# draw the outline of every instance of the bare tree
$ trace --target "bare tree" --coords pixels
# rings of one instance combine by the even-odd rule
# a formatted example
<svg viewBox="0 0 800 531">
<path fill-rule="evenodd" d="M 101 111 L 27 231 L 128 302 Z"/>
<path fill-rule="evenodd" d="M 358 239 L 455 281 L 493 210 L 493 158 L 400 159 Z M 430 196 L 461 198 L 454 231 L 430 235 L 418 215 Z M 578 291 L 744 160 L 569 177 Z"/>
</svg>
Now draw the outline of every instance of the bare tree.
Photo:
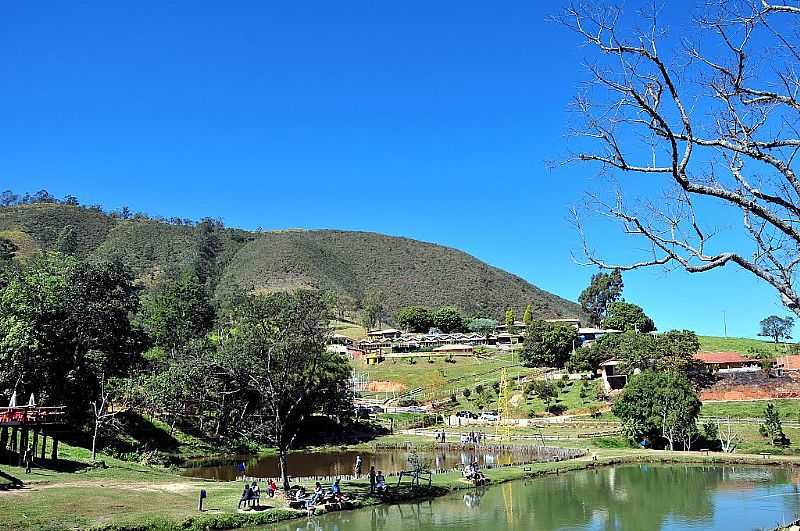
<svg viewBox="0 0 800 531">
<path fill-rule="evenodd" d="M 659 9 L 635 13 L 633 29 L 621 9 L 589 3 L 567 7 L 556 20 L 574 31 L 593 54 L 588 69 L 592 77 L 573 104 L 579 120 L 573 131 L 578 146 L 568 159 L 599 164 L 604 174 L 636 176 L 635 188 L 644 198 L 633 202 L 619 190 L 631 185 L 619 185 L 611 195 L 589 194 L 588 208 L 621 226 L 624 233 L 645 243 L 643 258 L 617 265 L 597 255 L 584 228 L 582 208 L 572 210 L 588 262 L 605 268 L 625 270 L 659 265 L 699 273 L 734 263 L 775 288 L 786 306 L 800 316 L 800 295 L 795 284 L 800 255 L 800 179 L 794 170 L 800 139 L 797 127 L 800 116 L 800 87 L 798 27 L 800 8 L 788 3 L 774 4 L 757 0 L 709 1 L 692 23 L 691 37 L 680 39 L 668 34 L 661 22 Z M 722 228 L 735 230 L 735 236 L 721 236 Z"/>
<path fill-rule="evenodd" d="M 731 453 L 735 452 L 738 439 L 738 435 L 733 431 L 732 424 L 729 418 L 725 424 L 725 428 L 724 430 L 720 420 L 717 420 L 718 435 L 723 453 Z"/>
<path fill-rule="evenodd" d="M 104 376 L 100 379 L 100 390 L 99 397 L 91 403 L 94 416 L 94 427 L 92 441 L 92 449 L 91 458 L 94 463 L 96 459 L 98 437 L 101 432 L 117 424 L 117 415 L 121 414 L 129 409 L 129 403 L 131 395 L 125 384 L 120 381 L 107 382 Z"/>
</svg>

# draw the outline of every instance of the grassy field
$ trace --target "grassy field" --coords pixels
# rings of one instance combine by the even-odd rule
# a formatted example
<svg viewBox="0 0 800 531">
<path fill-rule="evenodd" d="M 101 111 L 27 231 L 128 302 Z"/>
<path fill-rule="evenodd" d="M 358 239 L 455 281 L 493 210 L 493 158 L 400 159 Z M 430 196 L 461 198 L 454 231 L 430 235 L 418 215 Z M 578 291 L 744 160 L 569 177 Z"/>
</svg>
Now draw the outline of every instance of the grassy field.
<svg viewBox="0 0 800 531">
<path fill-rule="evenodd" d="M 762 401 L 725 402 L 707 402 L 702 405 L 701 416 L 727 417 L 732 418 L 762 418 L 764 414 L 764 410 L 769 402 L 774 403 L 782 418 L 786 420 L 800 421 L 800 400 L 782 400 Z"/>
<path fill-rule="evenodd" d="M 738 352 L 744 355 L 753 350 L 761 351 L 776 355 L 783 355 L 789 353 L 790 345 L 785 343 L 777 344 L 771 341 L 767 341 L 744 338 L 728 338 L 712 336 L 699 336 L 701 351 L 715 352 L 730 351 Z"/>
</svg>

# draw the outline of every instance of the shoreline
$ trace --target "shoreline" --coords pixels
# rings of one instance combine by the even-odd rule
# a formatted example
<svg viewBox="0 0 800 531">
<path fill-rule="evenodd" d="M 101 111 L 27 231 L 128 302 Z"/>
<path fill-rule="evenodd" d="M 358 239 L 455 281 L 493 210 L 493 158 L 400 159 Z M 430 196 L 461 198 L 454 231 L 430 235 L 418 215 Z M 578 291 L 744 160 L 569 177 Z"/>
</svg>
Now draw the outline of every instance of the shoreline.
<svg viewBox="0 0 800 531">
<path fill-rule="evenodd" d="M 766 456 L 747 454 L 721 454 L 694 452 L 632 451 L 628 452 L 618 451 L 612 455 L 602 456 L 591 453 L 587 456 L 565 461 L 528 464 L 485 470 L 486 476 L 491 480 L 489 487 L 512 481 L 541 478 L 546 476 L 596 468 L 641 463 L 664 464 L 702 464 L 723 466 L 739 464 L 755 466 L 786 467 L 800 467 L 800 457 L 790 456 Z M 231 529 L 280 523 L 307 517 L 306 511 L 300 511 L 279 507 L 256 512 L 238 512 L 206 513 L 181 519 L 158 518 L 138 524 L 109 524 L 91 527 L 96 531 L 118 531 L 179 530 Z M 449 472 L 435 475 L 431 487 L 423 486 L 413 489 L 409 487 L 392 488 L 393 495 L 388 498 L 369 497 L 356 500 L 348 511 L 379 505 L 434 499 L 454 492 L 476 488 L 460 479 L 460 474 Z M 355 491 L 366 486 L 366 480 L 343 481 L 343 490 Z M 315 513 L 320 516 L 329 512 L 324 509 Z"/>
</svg>

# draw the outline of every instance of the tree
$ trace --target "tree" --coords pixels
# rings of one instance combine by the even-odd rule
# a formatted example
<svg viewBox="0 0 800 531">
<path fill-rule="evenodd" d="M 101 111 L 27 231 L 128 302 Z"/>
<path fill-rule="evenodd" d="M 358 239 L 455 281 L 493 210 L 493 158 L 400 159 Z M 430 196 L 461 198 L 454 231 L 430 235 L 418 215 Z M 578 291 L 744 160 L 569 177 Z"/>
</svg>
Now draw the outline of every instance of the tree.
<svg viewBox="0 0 800 531">
<path fill-rule="evenodd" d="M 18 249 L 17 245 L 11 240 L 6 238 L 0 238 L 0 262 L 10 262 L 15 256 Z"/>
<path fill-rule="evenodd" d="M 196 247 L 196 254 L 194 264 L 194 268 L 195 274 L 200 282 L 210 290 L 215 285 L 218 274 L 217 259 L 222 247 L 218 232 L 224 228 L 222 221 L 208 218 L 204 218 L 197 226 Z"/>
<path fill-rule="evenodd" d="M 63 198 L 62 204 L 70 206 L 79 206 L 79 201 L 77 197 L 73 195 L 68 195 Z"/>
<path fill-rule="evenodd" d="M 23 396 L 34 392 L 42 403 L 67 406 L 69 420 L 79 427 L 86 420 L 88 409 L 87 396 L 97 396 L 102 376 L 110 378 L 124 374 L 137 360 L 144 347 L 144 336 L 131 324 L 130 317 L 138 310 L 139 300 L 133 274 L 118 261 L 85 263 L 56 253 L 48 253 L 34 257 L 18 270 L 12 270 L 0 292 L 0 394 L 9 395 L 15 390 Z"/>
<path fill-rule="evenodd" d="M 614 351 L 607 350 L 603 345 L 599 345 L 600 340 L 596 340 L 592 345 L 578 347 L 571 355 L 565 366 L 572 372 L 593 372 L 599 368 L 600 364 L 611 359 L 615 356 Z M 620 335 L 614 334 L 601 337 L 601 339 L 608 337 L 617 337 Z"/>
<path fill-rule="evenodd" d="M 772 338 L 776 344 L 785 339 L 791 339 L 791 334 L 794 323 L 794 319 L 789 316 L 782 318 L 776 315 L 772 315 L 760 321 L 760 330 L 759 336 L 768 337 Z"/>
<path fill-rule="evenodd" d="M 497 320 L 485 318 L 475 318 L 468 322 L 467 329 L 471 332 L 487 336 L 494 333 L 498 324 Z"/>
<path fill-rule="evenodd" d="M 611 273 L 606 273 L 600 272 L 593 275 L 590 282 L 589 286 L 583 290 L 579 296 L 579 302 L 584 311 L 590 316 L 591 323 L 596 326 L 600 326 L 606 315 L 609 304 L 618 301 L 621 297 L 624 286 L 621 273 L 618 269 L 614 269 Z"/>
<path fill-rule="evenodd" d="M 782 428 L 782 424 L 779 413 L 773 402 L 769 402 L 764 411 L 764 423 L 758 428 L 762 435 L 769 438 L 770 442 L 776 446 L 785 447 L 789 445 L 789 441 Z"/>
<path fill-rule="evenodd" d="M 193 270 L 185 270 L 177 275 L 166 278 L 145 297 L 143 302 L 141 320 L 143 327 L 156 344 L 169 350 L 174 356 L 176 349 L 193 339 L 203 337 L 210 331 L 214 321 L 215 313 L 206 288 Z"/>
<path fill-rule="evenodd" d="M 240 309 L 236 322 L 238 331 L 226 345 L 226 358 L 233 369 L 247 375 L 247 387 L 255 398 L 251 414 L 245 417 L 250 424 L 245 429 L 255 437 L 265 438 L 274 445 L 278 453 L 280 471 L 284 489 L 289 490 L 289 476 L 287 456 L 306 418 L 318 410 L 342 420 L 349 419 L 352 414 L 352 395 L 349 387 L 350 367 L 346 358 L 326 348 L 328 311 L 319 294 L 311 291 L 298 291 L 293 293 L 277 293 L 265 296 L 250 296 Z"/>
<path fill-rule="evenodd" d="M 451 306 L 445 306 L 436 309 L 431 313 L 431 318 L 433 326 L 440 329 L 443 333 L 459 332 L 464 329 L 464 320 L 459 310 Z"/>
<path fill-rule="evenodd" d="M 699 340 L 693 331 L 671 331 L 656 336 L 631 332 L 616 334 L 611 338 L 603 340 L 601 347 L 613 352 L 613 357 L 621 361 L 618 370 L 622 373 L 632 374 L 637 370 L 644 370 L 648 369 L 686 374 L 688 370 L 694 363 L 694 356 L 699 349 Z"/>
<path fill-rule="evenodd" d="M 513 308 L 508 308 L 505 313 L 505 322 L 506 328 L 508 333 L 515 333 L 516 329 L 515 324 L 515 314 Z"/>
<path fill-rule="evenodd" d="M 800 262 L 800 179 L 796 176 L 794 154 L 800 143 L 792 129 L 780 125 L 796 122 L 800 104 L 796 92 L 797 36 L 793 31 L 800 8 L 766 1 L 706 3 L 695 27 L 686 30 L 683 41 L 659 24 L 664 20 L 655 10 L 643 10 L 629 22 L 620 9 L 588 4 L 567 7 L 557 19 L 574 33 L 596 56 L 587 62 L 592 82 L 574 102 L 578 120 L 573 129 L 582 149 L 568 158 L 599 165 L 602 172 L 613 171 L 647 183 L 642 200 L 628 201 L 619 187 L 601 186 L 589 198 L 588 209 L 618 222 L 623 233 L 645 244 L 642 258 L 618 265 L 595 254 L 577 208 L 573 213 L 589 263 L 606 268 L 631 269 L 656 266 L 678 267 L 694 274 L 734 264 L 773 288 L 788 308 L 800 316 L 800 295 L 794 282 Z M 727 208 L 735 214 L 724 220 L 741 220 L 737 235 L 719 236 L 720 212 Z"/>
<path fill-rule="evenodd" d="M 572 326 L 546 322 L 542 320 L 535 320 L 528 328 L 520 358 L 526 366 L 541 367 L 562 367 L 568 359 L 578 338 L 576 329 Z"/>
<path fill-rule="evenodd" d="M 624 331 L 633 331 L 641 333 L 648 333 L 656 330 L 653 320 L 646 315 L 641 307 L 634 304 L 622 301 L 609 303 L 607 311 L 607 315 L 602 322 L 602 326 L 607 329 L 614 329 Z"/>
<path fill-rule="evenodd" d="M 120 379 L 107 381 L 105 376 L 101 374 L 100 379 L 100 387 L 97 399 L 91 402 L 92 410 L 94 417 L 94 425 L 92 437 L 91 459 L 94 463 L 96 459 L 98 437 L 102 431 L 107 430 L 112 426 L 120 427 L 117 422 L 117 416 L 122 413 L 128 411 L 131 398 L 130 385 L 130 379 Z"/>
<path fill-rule="evenodd" d="M 527 328 L 533 321 L 533 315 L 532 304 L 528 304 L 525 309 L 523 316 L 523 322 Z"/>
<path fill-rule="evenodd" d="M 399 326 L 407 331 L 420 333 L 427 332 L 433 325 L 433 318 L 430 311 L 427 308 L 419 306 L 409 306 L 399 310 L 396 317 Z"/>
<path fill-rule="evenodd" d="M 15 205 L 19 203 L 20 199 L 18 195 L 13 193 L 11 190 L 4 190 L 0 195 L 0 205 L 6 207 Z"/>
<path fill-rule="evenodd" d="M 637 441 L 643 438 L 654 440 L 660 438 L 665 439 L 671 451 L 675 449 L 676 443 L 686 439 L 690 443 L 696 431 L 696 420 L 700 410 L 701 404 L 694 389 L 686 376 L 678 373 L 660 372 L 647 370 L 639 374 L 632 376 L 613 406 L 612 411 L 621 421 L 626 432 Z"/>
<path fill-rule="evenodd" d="M 546 410 L 550 410 L 550 405 L 558 396 L 558 389 L 551 383 L 544 380 L 535 380 L 526 386 L 526 394 L 535 396 L 544 402 Z"/>
<path fill-rule="evenodd" d="M 367 331 L 371 330 L 381 323 L 385 315 L 385 311 L 383 295 L 376 291 L 372 290 L 368 290 L 364 295 L 362 302 L 362 324 Z"/>
</svg>

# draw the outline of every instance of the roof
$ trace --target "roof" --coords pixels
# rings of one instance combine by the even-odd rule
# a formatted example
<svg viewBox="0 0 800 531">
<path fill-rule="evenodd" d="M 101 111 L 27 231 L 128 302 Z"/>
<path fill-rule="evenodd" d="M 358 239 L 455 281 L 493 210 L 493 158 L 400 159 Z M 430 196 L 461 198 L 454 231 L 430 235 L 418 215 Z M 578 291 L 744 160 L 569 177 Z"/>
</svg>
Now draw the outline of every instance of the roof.
<svg viewBox="0 0 800 531">
<path fill-rule="evenodd" d="M 401 333 L 401 331 L 397 329 L 390 328 L 388 329 L 379 330 L 373 331 L 368 333 L 368 335 L 379 335 L 394 334 Z"/>
<path fill-rule="evenodd" d="M 471 345 L 455 344 L 447 345 L 438 347 L 433 349 L 433 351 L 448 351 L 469 350 L 473 350 L 473 347 Z"/>
<path fill-rule="evenodd" d="M 786 355 L 780 357 L 776 359 L 776 365 L 781 368 L 785 370 L 800 370 L 800 355 Z"/>
<path fill-rule="evenodd" d="M 743 356 L 737 352 L 699 352 L 693 356 L 694 359 L 705 364 L 718 364 L 741 363 L 745 363 L 751 361 L 750 359 Z"/>
<path fill-rule="evenodd" d="M 621 333 L 621 330 L 611 329 L 604 329 L 589 327 L 582 327 L 578 329 L 578 334 L 596 334 Z"/>
<path fill-rule="evenodd" d="M 620 364 L 622 362 L 619 360 L 615 360 L 613 359 L 600 363 L 599 367 L 608 366 L 616 366 Z"/>
</svg>

